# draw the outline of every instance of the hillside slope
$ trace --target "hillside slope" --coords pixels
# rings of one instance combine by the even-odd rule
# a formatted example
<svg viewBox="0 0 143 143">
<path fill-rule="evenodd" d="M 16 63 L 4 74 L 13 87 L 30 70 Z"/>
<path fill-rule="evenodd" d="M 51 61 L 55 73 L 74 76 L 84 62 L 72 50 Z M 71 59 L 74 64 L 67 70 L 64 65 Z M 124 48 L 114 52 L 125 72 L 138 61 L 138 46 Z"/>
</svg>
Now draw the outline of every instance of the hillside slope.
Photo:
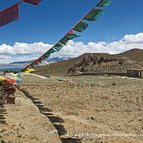
<svg viewBox="0 0 143 143">
<path fill-rule="evenodd" d="M 83 58 L 89 55 L 97 55 L 107 57 L 111 57 L 111 55 L 109 54 L 104 53 L 102 54 L 98 53 L 100 54 L 96 53 L 98 54 L 92 53 L 88 53 L 84 54 L 76 58 L 73 58 L 66 60 L 55 63 L 52 63 L 48 65 L 44 66 L 37 67 L 35 68 L 36 72 L 35 73 L 37 74 L 44 75 L 46 76 L 50 74 L 51 75 L 67 75 L 67 72 L 69 68 L 73 67 L 76 63 L 80 62 Z"/>
<path fill-rule="evenodd" d="M 127 65 L 129 70 L 131 67 L 132 69 L 135 68 L 135 69 L 138 68 L 138 69 L 142 68 L 143 62 L 143 50 L 139 49 L 132 49 L 134 50 L 130 50 L 123 53 L 119 54 L 112 55 L 104 53 L 93 53 L 91 54 L 87 53 L 80 56 L 76 58 L 70 59 L 63 61 L 59 62 L 44 66 L 38 67 L 36 67 L 36 73 L 41 75 L 45 75 L 45 76 L 49 74 L 52 75 L 67 75 L 68 70 L 73 67 L 77 64 L 81 63 L 84 58 L 87 57 L 91 56 L 101 58 L 102 56 L 102 58 L 110 60 L 111 59 L 115 59 L 115 61 L 113 61 L 107 64 L 102 64 L 105 66 L 102 66 L 101 70 L 105 67 L 109 69 L 111 68 L 109 67 L 114 67 L 115 70 L 117 66 L 120 66 L 119 69 L 122 69 L 122 67 L 119 63 L 124 59 L 124 68 L 125 70 Z M 93 65 L 95 66 L 91 66 L 89 70 L 91 70 L 95 71 L 92 69 L 99 68 L 99 65 Z M 131 66 L 128 66 L 129 65 Z"/>
<path fill-rule="evenodd" d="M 120 54 L 117 54 L 117 56 L 122 57 L 127 57 L 132 60 L 137 62 L 143 65 L 143 50 L 141 49 L 134 49 L 130 50 Z"/>
</svg>

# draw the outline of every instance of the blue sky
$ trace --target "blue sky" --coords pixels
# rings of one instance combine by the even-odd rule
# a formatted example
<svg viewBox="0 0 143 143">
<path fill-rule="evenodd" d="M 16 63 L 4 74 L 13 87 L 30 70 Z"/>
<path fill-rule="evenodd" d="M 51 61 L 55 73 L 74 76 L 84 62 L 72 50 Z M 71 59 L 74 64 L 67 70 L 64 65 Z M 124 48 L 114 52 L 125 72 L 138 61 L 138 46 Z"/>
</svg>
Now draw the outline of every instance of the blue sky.
<svg viewBox="0 0 143 143">
<path fill-rule="evenodd" d="M 11 45 L 17 42 L 24 42 L 28 43 L 39 42 L 44 42 L 52 44 L 61 38 L 72 26 L 92 8 L 95 6 L 98 0 L 43 0 L 38 6 L 34 6 L 24 3 L 20 5 L 20 20 L 0 28 L 0 44 L 6 43 Z M 143 11 L 143 1 L 141 0 L 135 1 L 137 0 L 113 0 L 110 6 L 106 8 L 105 13 L 97 22 L 91 23 L 89 27 L 82 35 L 83 36 L 75 41 L 82 41 L 86 43 L 91 41 L 95 42 L 100 41 L 105 41 L 109 42 L 122 37 L 126 34 L 135 34 L 143 31 L 143 17 L 142 19 Z M 15 3 L 19 1 L 16 0 L 1 0 L 0 5 L 0 11 Z"/>
<path fill-rule="evenodd" d="M 37 58 L 49 49 L 51 45 L 52 45 L 63 37 L 72 26 L 76 23 L 100 1 L 98 0 L 44 0 L 37 6 L 35 6 L 25 3 L 20 4 L 20 20 L 9 24 L 0 28 L 0 63 L 7 63 L 11 62 L 27 60 L 31 60 Z M 113 54 L 125 51 L 134 48 L 143 48 L 143 17 L 142 19 L 143 11 L 143 0 L 112 0 L 110 6 L 105 9 L 105 13 L 101 16 L 99 20 L 91 23 L 85 32 L 83 32 L 81 37 L 69 42 L 69 44 L 58 53 L 61 55 L 69 55 L 78 56 L 84 53 L 89 52 L 105 52 Z M 5 9 L 19 1 L 20 0 L 0 0 L 0 9 L 1 11 Z"/>
</svg>

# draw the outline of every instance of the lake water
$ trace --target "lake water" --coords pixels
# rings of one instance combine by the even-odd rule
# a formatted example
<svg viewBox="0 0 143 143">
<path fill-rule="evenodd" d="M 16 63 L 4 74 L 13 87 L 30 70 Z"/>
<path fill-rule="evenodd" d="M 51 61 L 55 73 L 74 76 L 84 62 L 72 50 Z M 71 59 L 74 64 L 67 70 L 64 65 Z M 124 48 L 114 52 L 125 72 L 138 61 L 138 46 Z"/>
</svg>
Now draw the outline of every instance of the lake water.
<svg viewBox="0 0 143 143">
<path fill-rule="evenodd" d="M 0 71 L 18 71 L 24 67 L 1 67 L 0 65 Z"/>
</svg>

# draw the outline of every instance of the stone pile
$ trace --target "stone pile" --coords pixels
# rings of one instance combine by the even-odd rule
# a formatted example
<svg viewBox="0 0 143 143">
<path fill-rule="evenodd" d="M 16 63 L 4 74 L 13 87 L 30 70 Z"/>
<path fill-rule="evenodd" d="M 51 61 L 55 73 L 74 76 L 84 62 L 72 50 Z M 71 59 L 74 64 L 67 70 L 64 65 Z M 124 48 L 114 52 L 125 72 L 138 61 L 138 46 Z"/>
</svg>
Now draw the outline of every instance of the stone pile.
<svg viewBox="0 0 143 143">
<path fill-rule="evenodd" d="M 7 81 L 2 81 L 0 84 L 0 90 L 1 88 L 0 95 L 0 102 L 4 104 L 15 104 L 15 97 L 16 87 L 11 83 Z"/>
</svg>

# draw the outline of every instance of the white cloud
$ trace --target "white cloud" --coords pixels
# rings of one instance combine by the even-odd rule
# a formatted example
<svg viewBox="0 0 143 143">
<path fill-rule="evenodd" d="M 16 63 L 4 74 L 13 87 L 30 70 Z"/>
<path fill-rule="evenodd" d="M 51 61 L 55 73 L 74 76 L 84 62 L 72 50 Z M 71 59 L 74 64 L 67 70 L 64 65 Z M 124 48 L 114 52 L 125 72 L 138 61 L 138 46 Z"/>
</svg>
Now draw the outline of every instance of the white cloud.
<svg viewBox="0 0 143 143">
<path fill-rule="evenodd" d="M 105 42 L 101 42 L 93 43 L 95 42 L 90 42 L 87 44 L 82 43 L 84 42 L 79 42 L 69 41 L 66 47 L 65 47 L 58 53 L 51 55 L 54 56 L 64 56 L 62 55 L 71 56 L 78 56 L 85 53 L 108 53 L 113 54 L 123 52 L 127 50 L 133 49 L 136 48 L 143 49 L 143 33 L 140 33 L 133 35 L 134 34 L 126 35 L 118 41 L 114 41 L 109 43 Z M 52 45 L 45 43 L 41 43 L 43 42 L 29 44 L 17 42 L 12 46 L 5 44 L 0 45 L 0 63 L 8 63 L 18 61 L 25 61 L 32 60 L 39 57 L 40 56 L 48 50 Z"/>
<path fill-rule="evenodd" d="M 130 43 L 133 42 L 131 43 L 136 43 L 141 42 L 142 44 L 143 40 L 143 33 L 139 33 L 135 35 L 131 34 L 129 35 L 125 35 L 123 39 L 123 40 Z"/>
<path fill-rule="evenodd" d="M 14 52 L 17 54 L 42 54 L 48 49 L 52 46 L 51 45 L 42 43 L 43 42 L 35 43 L 31 44 L 23 43 L 16 42 L 14 46 L 13 47 Z"/>
<path fill-rule="evenodd" d="M 114 41 L 110 43 L 105 42 L 101 42 L 93 43 L 95 42 L 90 42 L 87 44 L 85 44 L 81 42 L 76 42 L 70 41 L 67 46 L 62 49 L 60 53 L 70 54 L 71 52 L 74 55 L 80 55 L 84 53 L 107 53 L 114 54 L 119 53 L 132 49 L 136 48 L 141 49 L 143 49 L 143 33 L 138 33 L 140 34 L 130 35 L 126 35 L 118 41 Z"/>
<path fill-rule="evenodd" d="M 12 46 L 4 44 L 0 45 L 0 54 L 7 55 L 15 54 L 15 53 Z"/>
</svg>

